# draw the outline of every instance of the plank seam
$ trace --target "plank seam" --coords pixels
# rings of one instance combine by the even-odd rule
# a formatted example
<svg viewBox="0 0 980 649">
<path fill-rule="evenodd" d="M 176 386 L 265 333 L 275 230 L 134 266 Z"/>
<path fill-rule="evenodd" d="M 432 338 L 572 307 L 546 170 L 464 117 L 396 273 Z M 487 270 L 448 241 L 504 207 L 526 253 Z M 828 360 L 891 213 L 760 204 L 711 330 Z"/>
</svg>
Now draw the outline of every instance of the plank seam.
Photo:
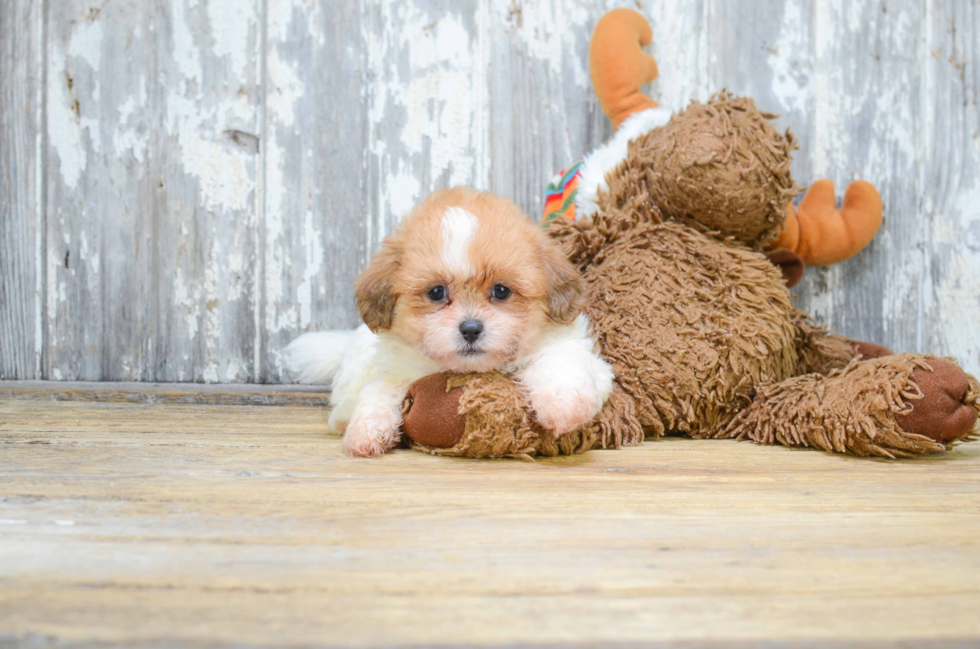
<svg viewBox="0 0 980 649">
<path fill-rule="evenodd" d="M 919 270 L 917 302 L 916 337 L 915 348 L 917 352 L 924 352 L 924 323 L 926 280 L 929 263 L 929 251 L 931 250 L 930 233 L 936 205 L 933 201 L 933 208 L 921 221 L 921 243 L 919 253 Z M 930 0 L 923 0 L 924 17 L 921 42 L 919 46 L 922 75 L 919 96 L 919 116 L 926 115 L 927 107 L 926 94 L 932 85 L 931 64 L 928 54 L 928 48 L 932 40 L 932 16 Z M 933 124 L 931 119 L 918 130 L 919 134 L 919 148 L 920 156 L 925 150 L 926 142 L 934 141 Z M 926 184 L 927 166 L 923 160 L 919 170 L 919 212 L 923 211 L 923 189 Z M 928 128 L 931 133 L 926 134 Z"/>
<path fill-rule="evenodd" d="M 259 163 L 257 183 L 256 210 L 256 242 L 258 247 L 255 268 L 255 288 L 256 294 L 253 307 L 253 321 L 254 325 L 252 382 L 264 384 L 264 350 L 266 346 L 266 338 L 264 328 L 266 304 L 267 198 L 268 130 L 267 95 L 268 81 L 268 0 L 261 0 L 260 10 L 259 53 Z"/>
<path fill-rule="evenodd" d="M 48 145 L 47 84 L 48 76 L 47 35 L 48 31 L 47 18 L 48 0 L 41 0 L 37 25 L 38 62 L 40 69 L 39 87 L 35 95 L 37 106 L 36 110 L 37 132 L 35 139 L 36 152 L 35 171 L 37 175 L 35 183 L 35 251 L 36 256 L 35 281 L 35 376 L 40 379 L 47 379 L 48 322 L 47 289 L 47 193 Z"/>
</svg>

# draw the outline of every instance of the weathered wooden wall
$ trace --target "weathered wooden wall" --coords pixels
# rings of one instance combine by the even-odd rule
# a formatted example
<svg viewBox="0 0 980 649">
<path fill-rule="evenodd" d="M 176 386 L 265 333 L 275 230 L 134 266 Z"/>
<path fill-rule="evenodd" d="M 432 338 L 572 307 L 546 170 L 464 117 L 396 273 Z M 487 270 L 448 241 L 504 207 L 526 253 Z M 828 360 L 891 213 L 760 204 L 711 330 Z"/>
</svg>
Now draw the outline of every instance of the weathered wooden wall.
<svg viewBox="0 0 980 649">
<path fill-rule="evenodd" d="M 591 0 L 346 0 L 0 0 L 0 378 L 207 381 L 288 381 L 278 351 L 303 329 L 355 326 L 351 282 L 383 237 L 419 196 L 436 187 L 463 182 L 510 196 L 537 217 L 547 177 L 606 138 L 611 132 L 592 94 L 587 65 L 587 37 L 600 14 L 622 3 Z M 860 175 L 878 184 L 886 203 L 886 224 L 870 248 L 853 260 L 824 271 L 811 270 L 798 290 L 802 306 L 845 333 L 895 348 L 955 355 L 972 371 L 980 372 L 980 126 L 976 101 L 979 6 L 970 0 L 647 0 L 635 6 L 651 19 L 662 77 L 649 90 L 661 102 L 676 108 L 723 87 L 753 95 L 761 107 L 780 113 L 801 139 L 793 168 L 800 184 L 825 175 L 841 184 Z"/>
</svg>

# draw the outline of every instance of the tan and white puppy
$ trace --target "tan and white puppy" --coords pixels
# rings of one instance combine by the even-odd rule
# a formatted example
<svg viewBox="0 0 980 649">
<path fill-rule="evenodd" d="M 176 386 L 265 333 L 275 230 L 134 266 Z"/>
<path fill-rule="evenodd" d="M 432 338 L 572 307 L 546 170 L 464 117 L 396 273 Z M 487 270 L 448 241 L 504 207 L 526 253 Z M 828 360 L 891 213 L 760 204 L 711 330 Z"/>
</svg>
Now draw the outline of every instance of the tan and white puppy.
<svg viewBox="0 0 980 649">
<path fill-rule="evenodd" d="M 336 433 L 344 432 L 344 448 L 354 456 L 377 456 L 399 443 L 402 402 L 411 383 L 431 373 L 501 371 L 515 375 L 524 386 L 538 422 L 559 436 L 591 420 L 612 392 L 613 371 L 596 353 L 586 317 L 582 313 L 585 284 L 557 246 L 508 199 L 460 187 L 436 192 L 421 202 L 384 243 L 356 284 L 356 302 L 365 325 L 355 331 L 307 333 L 292 342 L 286 350 L 286 361 L 302 383 L 332 383 L 332 409 L 328 426 Z"/>
</svg>

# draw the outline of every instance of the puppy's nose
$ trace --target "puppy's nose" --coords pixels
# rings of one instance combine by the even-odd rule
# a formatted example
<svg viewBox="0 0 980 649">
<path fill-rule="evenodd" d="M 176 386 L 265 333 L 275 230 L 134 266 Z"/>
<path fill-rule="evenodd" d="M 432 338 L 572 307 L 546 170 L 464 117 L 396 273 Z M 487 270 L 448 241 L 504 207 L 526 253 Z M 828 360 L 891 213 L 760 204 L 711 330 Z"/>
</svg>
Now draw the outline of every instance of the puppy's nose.
<svg viewBox="0 0 980 649">
<path fill-rule="evenodd" d="M 482 322 L 478 320 L 468 320 L 461 323 L 459 329 L 464 339 L 469 343 L 474 343 L 482 332 L 484 327 Z"/>
</svg>

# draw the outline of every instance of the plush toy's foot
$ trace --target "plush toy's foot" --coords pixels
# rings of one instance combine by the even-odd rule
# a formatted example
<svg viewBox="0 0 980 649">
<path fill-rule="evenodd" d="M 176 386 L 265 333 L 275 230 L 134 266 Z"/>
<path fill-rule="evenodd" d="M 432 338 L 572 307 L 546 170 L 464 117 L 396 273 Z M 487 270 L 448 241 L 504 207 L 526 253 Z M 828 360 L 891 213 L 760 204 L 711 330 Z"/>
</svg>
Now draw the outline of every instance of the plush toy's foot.
<svg viewBox="0 0 980 649">
<path fill-rule="evenodd" d="M 943 360 L 934 359 L 929 361 L 930 370 L 918 368 L 913 371 L 912 379 L 922 394 L 922 398 L 911 402 L 911 411 L 907 413 L 896 413 L 895 420 L 903 430 L 911 434 L 920 435 L 945 444 L 966 438 L 973 430 L 978 419 L 977 390 L 976 385 L 971 386 L 971 377 L 956 365 Z"/>
<path fill-rule="evenodd" d="M 971 389 L 971 377 L 955 364 L 943 360 L 935 359 L 929 361 L 930 370 L 919 368 L 912 371 L 912 380 L 923 395 L 921 399 L 911 402 L 911 411 L 907 413 L 895 413 L 895 421 L 905 432 L 926 437 L 940 443 L 948 443 L 963 439 L 971 433 L 978 419 L 976 390 Z M 862 359 L 882 358 L 894 354 L 891 350 L 879 344 L 855 341 L 854 346 Z"/>
<path fill-rule="evenodd" d="M 813 183 L 798 206 L 788 205 L 786 223 L 780 237 L 772 243 L 772 247 L 788 248 L 801 256 L 806 265 L 824 266 L 848 259 L 858 253 L 868 245 L 881 225 L 883 208 L 880 195 L 873 185 L 861 179 L 851 183 L 845 192 L 841 207 L 837 209 L 834 185 L 832 181 L 824 179 Z"/>
<path fill-rule="evenodd" d="M 854 360 L 845 368 L 827 375 L 811 374 L 795 377 L 761 390 L 751 405 L 715 436 L 721 438 L 746 438 L 762 443 L 809 447 L 861 456 L 904 457 L 945 450 L 977 434 L 977 415 L 980 408 L 980 385 L 951 362 L 925 355 L 895 354 L 867 360 Z"/>
</svg>

